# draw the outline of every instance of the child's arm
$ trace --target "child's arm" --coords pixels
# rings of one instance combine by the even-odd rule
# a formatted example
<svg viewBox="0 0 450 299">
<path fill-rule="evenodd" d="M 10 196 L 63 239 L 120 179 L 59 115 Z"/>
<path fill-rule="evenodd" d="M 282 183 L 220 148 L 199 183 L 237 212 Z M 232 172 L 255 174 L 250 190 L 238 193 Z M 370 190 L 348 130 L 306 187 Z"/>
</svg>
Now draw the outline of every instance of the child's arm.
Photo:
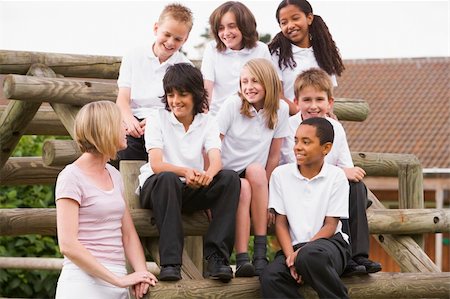
<svg viewBox="0 0 450 299">
<path fill-rule="evenodd" d="M 158 174 L 165 171 L 174 173 L 181 177 L 184 177 L 186 180 L 186 184 L 192 188 L 197 188 L 201 186 L 195 182 L 196 176 L 199 176 L 202 172 L 198 170 L 186 167 L 177 166 L 163 161 L 163 153 L 162 149 L 158 148 L 154 148 L 149 150 L 149 161 L 152 169 L 155 174 Z"/>
<path fill-rule="evenodd" d="M 278 166 L 280 158 L 281 152 L 281 148 L 283 140 L 283 138 L 273 138 L 271 144 L 270 148 L 267 162 L 266 167 L 266 174 L 268 181 L 274 169 Z"/>
<path fill-rule="evenodd" d="M 334 217 L 326 216 L 322 228 L 312 237 L 310 241 L 313 241 L 322 238 L 330 238 L 335 234 L 339 219 L 338 217 Z"/>
<path fill-rule="evenodd" d="M 355 182 L 359 182 L 360 181 L 365 177 L 366 173 L 363 168 L 357 167 L 352 167 L 348 168 L 342 167 L 343 170 L 348 180 Z"/>
<path fill-rule="evenodd" d="M 209 80 L 204 80 L 204 87 L 207 92 L 208 98 L 208 102 L 210 108 L 211 105 L 212 97 L 214 82 Z"/>
<path fill-rule="evenodd" d="M 286 264 L 290 271 L 292 277 L 299 283 L 301 282 L 301 278 L 296 271 L 294 263 L 299 250 L 299 249 L 294 252 L 290 235 L 289 230 L 289 224 L 286 215 L 276 214 L 276 220 L 275 228 L 277 239 L 279 243 L 286 258 Z"/>
<path fill-rule="evenodd" d="M 221 160 L 220 151 L 219 149 L 213 148 L 208 151 L 208 158 L 209 162 L 208 167 L 205 172 L 196 177 L 195 181 L 200 185 L 203 186 L 208 186 L 211 182 L 216 174 L 222 169 L 222 164 Z"/>
<path fill-rule="evenodd" d="M 122 114 L 123 120 L 127 127 L 127 134 L 128 134 L 138 139 L 144 132 L 145 120 L 141 123 L 136 119 L 132 113 L 130 106 L 131 96 L 131 88 L 125 87 L 121 87 L 120 86 L 116 103 L 120 110 Z"/>
</svg>

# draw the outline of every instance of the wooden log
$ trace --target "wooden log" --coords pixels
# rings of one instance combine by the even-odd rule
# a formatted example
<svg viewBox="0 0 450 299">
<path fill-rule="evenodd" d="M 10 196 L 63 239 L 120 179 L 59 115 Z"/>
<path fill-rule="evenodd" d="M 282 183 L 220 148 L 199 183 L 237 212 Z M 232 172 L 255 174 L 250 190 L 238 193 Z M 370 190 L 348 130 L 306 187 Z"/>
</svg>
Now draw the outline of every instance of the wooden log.
<svg viewBox="0 0 450 299">
<path fill-rule="evenodd" d="M 411 237 L 402 235 L 397 235 L 379 234 L 376 239 L 383 248 L 397 263 L 403 272 L 439 272 L 441 271 Z M 383 205 L 369 189 L 368 194 L 369 198 L 372 202 L 370 209 L 386 209 Z"/>
<path fill-rule="evenodd" d="M 43 142 L 42 153 L 42 159 L 45 166 L 63 166 L 71 163 L 75 161 L 81 154 L 81 153 L 75 141 L 69 140 L 47 140 Z"/>
<path fill-rule="evenodd" d="M 55 72 L 67 77 L 100 78 L 113 79 L 117 79 L 121 61 L 121 57 L 113 56 L 83 55 L 24 51 L 18 51 L 0 50 L 0 74 L 25 74 L 29 68 L 33 63 L 42 63 L 52 68 Z"/>
<path fill-rule="evenodd" d="M 59 173 L 63 168 L 63 166 L 51 167 L 45 166 L 42 160 L 42 157 L 11 157 L 0 171 L 0 185 L 21 185 L 44 184 L 54 184 Z"/>
<path fill-rule="evenodd" d="M 352 152 L 351 154 L 355 166 L 359 166 L 365 170 L 368 176 L 397 177 L 400 165 L 406 165 L 413 164 L 417 163 L 417 159 L 414 155 L 410 154 L 377 153 L 371 152 Z"/>
<path fill-rule="evenodd" d="M 67 131 L 64 127 L 56 114 L 53 109 L 49 106 L 45 105 L 41 105 L 41 106 L 35 115 L 24 130 L 23 135 L 45 135 L 64 136 L 69 135 Z M 0 116 L 7 109 L 5 105 L 0 105 Z"/>
<path fill-rule="evenodd" d="M 450 273 L 386 273 L 388 272 L 368 275 L 342 278 L 343 283 L 347 286 L 350 298 L 378 298 L 382 299 L 387 298 L 448 298 L 450 291 Z M 207 298 L 211 299 L 216 298 L 261 298 L 260 289 L 260 283 L 257 277 L 251 278 L 236 278 L 225 284 L 219 281 L 215 281 L 207 279 L 199 280 L 182 280 L 178 282 L 160 282 L 154 287 L 150 291 L 144 298 Z M 307 298 L 318 298 L 317 294 L 312 288 L 307 285 L 302 285 L 299 290 Z"/>
<path fill-rule="evenodd" d="M 10 101 L 6 110 L 0 117 L 0 169 L 2 169 L 14 150 L 25 130 L 25 129 L 29 124 L 38 110 L 42 102 L 42 98 L 32 103 L 17 101 Z M 25 77 L 34 76 L 41 76 L 54 77 L 55 73 L 50 69 L 44 65 L 38 64 L 32 64 Z"/>
<path fill-rule="evenodd" d="M 420 209 L 424 207 L 424 201 L 423 178 L 422 168 L 420 162 L 414 155 L 414 159 L 408 163 L 402 164 L 399 167 L 399 208 L 407 209 L 410 208 L 415 208 Z M 423 250 L 424 247 L 424 236 L 419 234 L 411 235 L 411 236 Z"/>
<path fill-rule="evenodd" d="M 3 90 L 4 96 L 8 99 L 19 99 L 29 101 L 40 101 L 45 98 L 47 102 L 77 105 L 81 106 L 93 101 L 106 100 L 115 102 L 117 95 L 118 89 L 115 82 L 102 82 L 90 80 L 85 80 L 69 78 L 54 78 L 42 79 L 19 75 L 7 75 L 4 79 Z"/>
<path fill-rule="evenodd" d="M 450 223 L 450 209 L 437 210 L 439 209 L 406 210 L 370 209 L 368 211 L 369 228 L 372 233 L 377 234 L 381 233 L 388 234 L 407 234 L 413 232 L 417 227 L 421 226 L 420 233 L 450 232 L 449 221 Z M 0 209 L 0 236 L 5 235 L 18 235 L 31 234 L 54 235 L 56 232 L 55 222 L 56 212 L 54 208 L 39 208 L 35 209 L 27 208 L 22 208 L 18 209 Z M 133 209 L 131 212 L 136 229 L 140 237 L 158 237 L 159 235 L 155 224 L 151 222 L 152 215 L 152 211 L 147 209 Z M 209 224 L 204 212 L 198 212 L 188 215 L 183 215 L 183 223 L 184 231 L 186 236 L 201 236 L 205 234 Z M 386 224 L 382 223 L 389 221 L 393 221 L 393 225 Z M 273 228 L 267 234 L 274 235 Z M 435 221 L 439 223 L 430 223 Z M 51 228 L 50 232 L 47 228 Z"/>
<path fill-rule="evenodd" d="M 77 114 L 80 109 L 80 106 L 75 106 L 66 104 L 56 103 L 50 103 L 50 104 L 57 115 L 61 121 L 63 125 L 73 139 L 75 139 L 74 131 L 74 127 L 75 119 Z"/>
<path fill-rule="evenodd" d="M 16 269 L 39 270 L 61 270 L 63 263 L 63 258 L 58 258 L 36 257 L 0 257 L 0 269 Z M 159 273 L 159 267 L 153 262 L 147 262 L 146 264 L 149 271 L 157 276 Z"/>
<path fill-rule="evenodd" d="M 372 234 L 384 234 L 388 233 L 395 234 L 431 233 L 443 233 L 450 232 L 450 209 L 370 209 L 366 211 L 371 235 Z"/>
<path fill-rule="evenodd" d="M 364 121 L 368 117 L 369 111 L 369 106 L 367 102 L 361 99 L 336 98 L 334 104 L 333 110 L 335 114 L 339 120 L 352 121 Z"/>
</svg>

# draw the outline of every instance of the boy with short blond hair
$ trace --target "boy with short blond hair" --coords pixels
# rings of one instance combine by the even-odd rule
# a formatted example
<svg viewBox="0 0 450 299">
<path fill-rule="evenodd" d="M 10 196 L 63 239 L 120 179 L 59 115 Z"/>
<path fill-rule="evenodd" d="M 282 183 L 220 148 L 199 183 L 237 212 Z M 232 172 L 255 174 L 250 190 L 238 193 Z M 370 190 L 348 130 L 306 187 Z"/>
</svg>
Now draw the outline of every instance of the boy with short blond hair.
<svg viewBox="0 0 450 299">
<path fill-rule="evenodd" d="M 323 70 L 316 68 L 312 68 L 298 75 L 294 84 L 295 92 L 295 97 L 294 101 L 297 105 L 300 112 L 290 118 L 291 135 L 285 139 L 282 149 L 282 163 L 287 163 L 295 161 L 294 154 L 292 150 L 294 142 L 294 135 L 296 129 L 302 121 L 312 117 L 325 117 L 333 126 L 335 137 L 331 151 L 325 158 L 325 162 L 339 167 L 343 169 L 350 184 L 349 203 L 350 210 L 349 211 L 350 216 L 348 221 L 350 228 L 344 219 L 344 228 L 350 236 L 352 247 L 352 258 L 348 263 L 344 275 L 374 273 L 381 270 L 381 265 L 368 259 L 369 253 L 369 232 L 366 213 L 366 209 L 368 201 L 367 194 L 367 189 L 362 180 L 366 173 L 362 168 L 354 166 L 347 140 L 345 131 L 340 122 L 327 116 L 331 110 L 334 102 L 333 93 L 333 84 L 328 74 Z"/>
<path fill-rule="evenodd" d="M 168 67 L 177 63 L 191 63 L 184 54 L 179 51 L 186 41 L 193 26 L 193 17 L 190 9 L 180 4 L 169 4 L 163 10 L 154 26 L 155 41 L 151 44 L 139 47 L 132 50 L 122 58 L 118 82 L 119 91 L 116 103 L 120 108 L 127 130 L 128 148 L 118 153 L 119 160 L 147 160 L 148 158 L 145 148 L 144 138 L 145 120 L 151 110 L 164 108 L 161 98 L 164 94 L 162 80 Z"/>
</svg>

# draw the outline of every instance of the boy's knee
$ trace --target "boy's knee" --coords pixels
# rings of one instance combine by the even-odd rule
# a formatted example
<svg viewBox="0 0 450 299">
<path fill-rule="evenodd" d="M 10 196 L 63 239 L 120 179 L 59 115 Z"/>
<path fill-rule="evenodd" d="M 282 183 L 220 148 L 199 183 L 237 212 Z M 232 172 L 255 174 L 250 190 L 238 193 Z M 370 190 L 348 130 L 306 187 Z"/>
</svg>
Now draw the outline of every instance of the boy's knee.
<svg viewBox="0 0 450 299">
<path fill-rule="evenodd" d="M 221 169 L 217 175 L 219 179 L 225 183 L 230 184 L 236 185 L 240 187 L 240 180 L 239 176 L 236 171 L 225 169 Z"/>
<path fill-rule="evenodd" d="M 303 246 L 299 252 L 295 262 L 296 269 L 300 272 L 313 270 L 315 268 L 321 268 L 328 264 L 330 259 L 329 253 L 324 248 L 309 246 Z"/>
<path fill-rule="evenodd" d="M 162 181 L 164 182 L 169 181 L 167 182 L 174 181 L 180 181 L 179 176 L 172 172 L 162 172 L 158 174 L 158 181 Z"/>
</svg>

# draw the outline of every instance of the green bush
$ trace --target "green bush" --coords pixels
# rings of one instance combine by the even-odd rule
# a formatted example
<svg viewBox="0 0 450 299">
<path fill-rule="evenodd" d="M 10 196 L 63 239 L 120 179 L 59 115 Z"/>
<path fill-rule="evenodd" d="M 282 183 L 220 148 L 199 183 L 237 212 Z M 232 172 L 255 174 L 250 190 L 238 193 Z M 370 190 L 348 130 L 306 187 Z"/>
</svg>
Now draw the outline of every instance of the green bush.
<svg viewBox="0 0 450 299">
<path fill-rule="evenodd" d="M 56 271 L 36 270 L 0 269 L 0 297 L 45 298 L 53 298 L 55 294 L 57 279 L 60 273 Z M 0 256 L 13 257 L 61 257 L 55 236 L 26 235 L 23 236 L 14 237 L 6 236 L 0 237 Z M 0 187 L 0 208 L 42 208 L 55 207 L 53 191 L 54 186 L 40 185 L 28 185 L 26 186 L 8 186 Z M 42 153 L 42 145 L 45 138 L 41 136 L 23 136 L 12 156 L 40 156 Z"/>
</svg>

